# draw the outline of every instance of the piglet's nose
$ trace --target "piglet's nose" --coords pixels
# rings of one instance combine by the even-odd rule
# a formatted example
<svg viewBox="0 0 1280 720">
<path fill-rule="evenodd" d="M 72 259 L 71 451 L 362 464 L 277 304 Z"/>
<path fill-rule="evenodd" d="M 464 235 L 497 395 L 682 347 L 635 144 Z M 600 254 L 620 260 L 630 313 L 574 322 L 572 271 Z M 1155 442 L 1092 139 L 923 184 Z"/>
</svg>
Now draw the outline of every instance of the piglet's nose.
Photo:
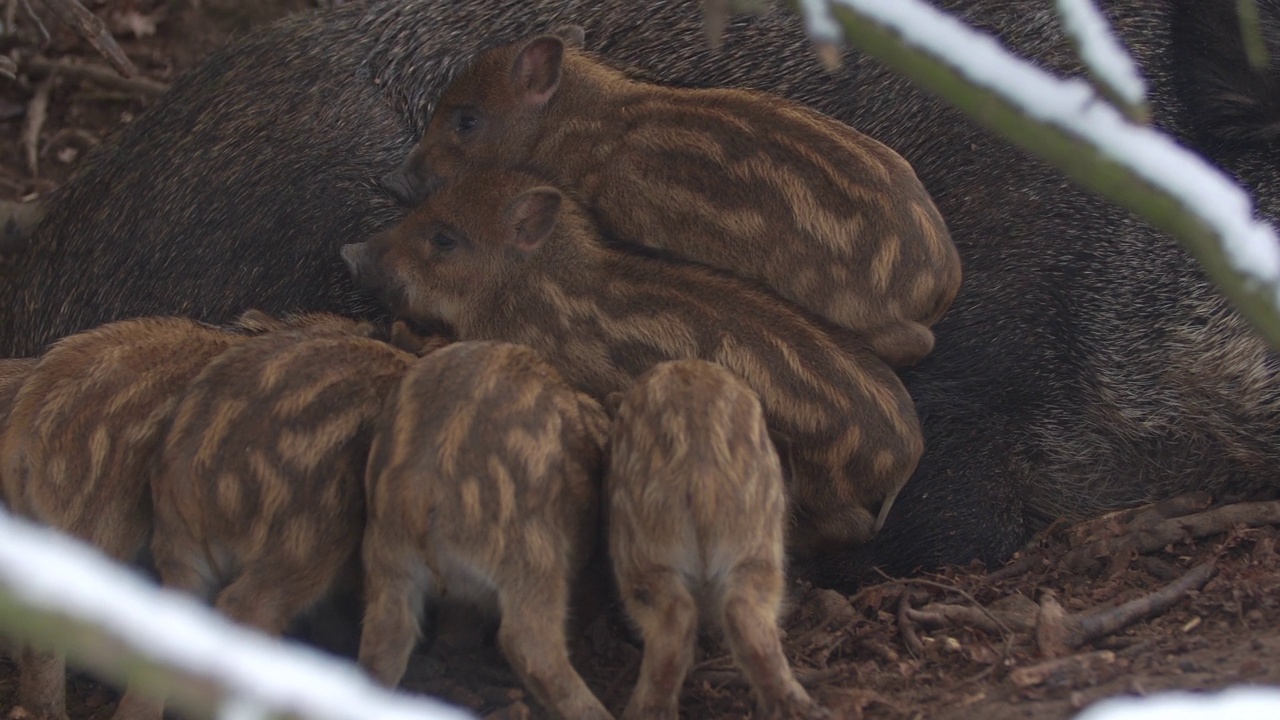
<svg viewBox="0 0 1280 720">
<path fill-rule="evenodd" d="M 359 279 L 361 266 L 363 265 L 366 252 L 366 243 L 354 243 L 342 246 L 340 254 L 350 273 L 355 279 Z"/>
</svg>

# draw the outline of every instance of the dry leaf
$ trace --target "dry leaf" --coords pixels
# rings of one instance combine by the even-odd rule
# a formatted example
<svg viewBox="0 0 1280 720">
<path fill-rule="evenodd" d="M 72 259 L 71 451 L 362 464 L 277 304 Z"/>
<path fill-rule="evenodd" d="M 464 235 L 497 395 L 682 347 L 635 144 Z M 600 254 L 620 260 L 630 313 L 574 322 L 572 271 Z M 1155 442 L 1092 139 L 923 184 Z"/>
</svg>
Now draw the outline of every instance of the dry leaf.
<svg viewBox="0 0 1280 720">
<path fill-rule="evenodd" d="M 112 15 L 112 32 L 122 34 L 129 34 L 138 39 L 149 37 L 156 35 L 158 24 L 162 18 L 162 13 L 145 14 L 132 10 Z"/>
</svg>

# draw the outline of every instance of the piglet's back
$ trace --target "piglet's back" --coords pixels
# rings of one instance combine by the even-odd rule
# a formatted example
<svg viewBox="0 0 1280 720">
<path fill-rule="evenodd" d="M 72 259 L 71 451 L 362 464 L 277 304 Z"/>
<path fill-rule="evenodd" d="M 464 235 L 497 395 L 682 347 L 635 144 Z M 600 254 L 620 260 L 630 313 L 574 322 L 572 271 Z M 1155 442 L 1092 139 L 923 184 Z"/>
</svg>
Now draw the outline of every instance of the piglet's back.
<svg viewBox="0 0 1280 720">
<path fill-rule="evenodd" d="M 423 139 L 388 186 L 404 186 L 406 199 L 418 197 L 440 181 L 482 165 L 510 168 L 534 167 L 587 203 L 607 235 L 628 243 L 658 248 L 765 283 L 780 295 L 837 324 L 863 334 L 879 356 L 896 367 L 915 363 L 933 348 L 932 328 L 955 298 L 961 281 L 960 258 L 941 215 L 909 163 L 889 147 L 843 124 L 783 98 L 755 91 L 667 87 L 634 79 L 573 46 L 578 39 L 541 35 L 487 51 L 447 89 Z"/>
<path fill-rule="evenodd" d="M 895 366 L 915 362 L 932 348 L 931 326 L 940 319 L 957 295 L 961 279 L 960 258 L 940 212 L 904 157 L 870 137 L 807 108 L 768 94 L 742 90 L 649 88 L 642 101 L 621 104 L 616 113 L 627 130 L 616 139 L 611 161 L 587 166 L 581 178 L 560 178 L 583 188 L 605 232 L 626 241 L 661 248 L 765 282 L 786 297 L 840 325 L 865 333 L 878 353 Z M 570 56 L 567 72 L 588 59 Z M 541 158 L 549 171 L 556 172 L 555 158 Z M 587 142 L 567 130 L 566 142 Z"/>
<path fill-rule="evenodd" d="M 567 490 L 592 482 L 587 476 L 598 471 L 605 422 L 597 403 L 573 390 L 551 366 L 529 347 L 505 342 L 482 341 L 453 344 L 414 363 L 389 401 L 369 463 L 370 483 L 420 483 L 426 475 L 429 488 L 441 480 L 492 477 L 496 466 L 504 466 L 521 481 L 518 488 L 498 481 L 473 483 L 482 496 L 473 509 L 476 513 L 508 508 L 517 515 L 537 516 L 557 499 L 540 494 L 560 491 L 562 482 L 543 483 L 539 479 L 544 472 L 569 473 L 562 481 Z M 371 495 L 412 496 L 412 491 L 370 487 Z M 514 507 L 501 497 L 484 498 L 485 492 L 516 492 Z M 477 516 L 470 520 L 485 523 L 515 519 Z M 489 452 L 475 452 L 474 443 L 484 443 Z M 478 525 L 474 532 L 487 532 Z"/>
<path fill-rule="evenodd" d="M 143 470 L 159 443 L 180 392 L 210 359 L 241 339 L 240 335 L 182 318 L 143 318 L 109 324 L 59 340 L 44 354 L 16 395 L 4 444 L 6 495 L 16 510 L 70 531 L 94 525 L 99 514 L 109 515 L 117 505 L 130 516 L 146 485 Z"/>
<path fill-rule="evenodd" d="M 571 384 L 600 400 L 625 389 L 652 366 L 668 360 L 700 359 L 725 365 L 757 393 L 771 426 L 788 441 L 797 521 L 796 546 L 814 553 L 818 543 L 840 545 L 866 541 L 876 532 L 887 508 L 914 469 L 922 449 L 920 426 L 910 395 L 894 371 L 851 331 L 834 327 L 757 284 L 704 265 L 655 257 L 653 251 L 630 251 L 604 241 L 586 209 L 535 175 L 506 171 L 462 176 L 443 185 L 397 226 L 363 244 L 345 247 L 344 256 L 360 283 L 399 303 L 404 315 L 422 320 L 442 312 L 462 340 L 501 340 L 529 345 L 543 354 Z"/>
<path fill-rule="evenodd" d="M 340 478 L 361 476 L 366 456 L 354 444 L 366 443 L 382 404 L 414 357 L 383 342 L 331 328 L 318 331 L 281 331 L 254 338 L 214 360 L 192 383 L 178 409 L 163 452 L 163 476 L 157 484 L 157 508 L 164 506 L 190 524 L 214 523 L 218 535 L 255 548 L 266 542 L 274 524 L 291 515 L 318 523 L 325 518 L 360 510 L 363 498 L 358 479 L 350 488 Z M 218 481 L 224 474 L 238 479 L 231 485 Z M 235 486 L 239 493 L 223 492 Z"/>
</svg>

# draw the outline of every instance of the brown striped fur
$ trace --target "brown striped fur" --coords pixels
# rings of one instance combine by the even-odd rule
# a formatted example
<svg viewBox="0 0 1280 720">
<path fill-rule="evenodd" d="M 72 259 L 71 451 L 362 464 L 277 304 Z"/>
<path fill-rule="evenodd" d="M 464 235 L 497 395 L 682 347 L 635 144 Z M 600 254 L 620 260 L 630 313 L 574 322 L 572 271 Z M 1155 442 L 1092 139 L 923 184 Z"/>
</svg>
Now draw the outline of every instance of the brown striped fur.
<svg viewBox="0 0 1280 720">
<path fill-rule="evenodd" d="M 192 381 L 178 402 L 153 483 L 156 520 L 151 552 L 162 584 L 213 601 L 214 608 L 234 620 L 278 637 L 295 618 L 327 596 L 337 581 L 359 582 L 355 564 L 364 524 L 363 472 L 373 421 L 414 356 L 386 343 L 357 334 L 281 331 L 250 339 L 215 358 Z M 159 719 L 162 706 L 155 698 L 129 689 L 116 714 L 117 720 Z"/>
<path fill-rule="evenodd" d="M 183 389 L 209 360 L 255 333 L 295 323 L 316 328 L 372 326 L 321 313 L 277 320 L 252 312 L 243 323 L 224 329 L 181 318 L 145 318 L 115 322 L 55 342 L 32 368 L 14 400 L 8 429 L 0 441 L 0 476 L 7 502 L 15 513 L 39 521 L 94 545 L 116 560 L 130 562 L 142 548 L 152 528 L 151 479 L 155 456 Z M 63 654 L 26 646 L 21 655 L 20 703 L 38 717 L 65 718 Z"/>
<path fill-rule="evenodd" d="M 109 324 L 57 341 L 28 371 L 28 377 L 12 401 L 11 430 L 5 434 L 2 451 L 5 491 L 15 512 L 47 524 L 94 544 L 116 559 L 128 560 L 136 553 L 149 530 L 150 504 L 147 481 L 151 456 L 166 428 L 179 393 L 210 359 L 254 333 L 270 329 L 258 319 L 226 329 L 176 317 L 134 319 Z M 357 323 L 343 319 L 339 322 L 355 327 Z"/>
<path fill-rule="evenodd" d="M 407 187 L 409 197 L 452 175 L 474 166 L 532 167 L 579 195 L 611 238 L 664 250 L 764 282 L 787 298 L 837 324 L 865 334 L 874 351 L 893 366 L 907 366 L 921 359 L 935 344 L 931 329 L 954 300 L 961 282 L 961 260 L 944 221 L 910 164 L 890 148 L 842 123 L 779 96 L 739 89 L 690 89 L 666 87 L 633 79 L 550 34 L 484 52 L 445 92 L 423 138 L 401 171 L 389 175 L 388 188 Z"/>
<path fill-rule="evenodd" d="M 34 358 L 13 358 L 11 359 L 0 359 L 0 418 L 7 418 L 12 403 L 20 386 L 38 360 Z"/>
<path fill-rule="evenodd" d="M 414 357 L 389 345 L 366 337 L 279 332 L 251 340 L 213 360 L 191 384 L 182 399 L 163 450 L 155 490 L 157 524 L 153 551 L 163 580 L 204 597 L 220 589 L 217 604 L 235 618 L 277 635 L 300 609 L 323 593 L 345 556 L 355 550 L 363 524 L 361 479 L 372 425 L 384 401 Z M 269 589 L 273 603 L 250 596 Z M 296 601 L 273 597 L 275 593 L 305 596 Z"/>
<path fill-rule="evenodd" d="M 147 491 L 151 456 L 163 433 L 178 392 L 207 360 L 238 340 L 235 334 L 176 317 L 121 321 L 66 338 L 54 344 L 37 363 L 16 396 L 0 456 L 4 494 L 13 512 L 49 525 L 95 545 L 117 561 L 129 561 L 139 552 L 150 528 L 150 497 Z M 39 719 L 65 720 L 65 661 L 62 653 L 26 645 L 20 651 L 20 704 Z"/>
<path fill-rule="evenodd" d="M 591 554 L 596 528 L 598 493 L 607 418 L 598 403 L 572 388 L 530 348 L 501 342 L 459 342 L 416 362 L 390 400 L 372 445 L 366 477 L 369 512 L 363 547 L 367 601 L 359 661 L 378 680 L 393 687 L 400 681 L 419 631 L 418 622 L 425 594 L 445 595 L 447 600 L 496 603 L 501 619 L 498 641 L 510 664 L 537 699 L 560 718 L 598 720 L 611 717 L 569 663 L 565 634 L 571 581 Z"/>
<path fill-rule="evenodd" d="M 36 364 L 37 360 L 33 358 L 17 358 L 13 359 L 0 359 L 0 450 L 3 446 L 3 440 L 9 417 L 19 389 Z M 4 482 L 0 479 L 0 501 L 7 503 L 4 493 Z M 3 462 L 0 462 L 0 477 L 3 473 Z"/>
<path fill-rule="evenodd" d="M 56 342 L 36 365 L 15 399 L 3 453 L 6 494 L 16 512 L 65 531 L 99 547 L 117 560 L 128 560 L 139 550 L 149 528 L 146 472 L 151 453 L 161 437 L 179 392 L 209 359 L 241 339 L 237 334 L 180 318 L 152 318 L 114 323 Z"/>
<path fill-rule="evenodd" d="M 453 325 L 460 340 L 497 339 L 522 343 L 541 351 L 569 382 L 599 399 L 626 388 L 644 371 L 664 360 L 698 358 L 724 364 L 758 393 L 772 429 L 789 440 L 788 466 L 795 468 L 790 489 L 796 528 L 791 537 L 792 550 L 805 555 L 865 541 L 874 535 L 892 501 L 913 470 L 922 450 L 921 430 L 911 398 L 897 376 L 852 333 L 828 326 L 754 284 L 704 266 L 642 256 L 605 245 L 582 207 L 532 175 L 496 172 L 459 177 L 435 192 L 403 222 L 366 243 L 346 246 L 342 253 L 358 282 L 380 293 L 385 302 L 407 318 L 439 318 Z"/>
<path fill-rule="evenodd" d="M 19 389 L 38 361 L 34 358 L 14 358 L 12 359 L 0 359 L 0 442 L 2 442 L 4 427 L 14 404 Z"/>
<path fill-rule="evenodd" d="M 784 550 L 787 504 L 781 463 L 770 438 L 758 396 L 737 377 L 720 366 L 698 359 L 660 363 L 639 378 L 621 401 L 612 424 L 607 490 L 607 520 L 610 554 L 622 601 L 644 639 L 644 654 L 637 685 L 622 720 L 677 719 L 679 691 L 693 659 L 695 635 L 700 614 L 722 629 L 737 665 L 745 674 L 767 718 L 824 718 L 830 715 L 814 703 L 794 677 L 783 651 L 777 624 L 785 591 Z"/>
</svg>

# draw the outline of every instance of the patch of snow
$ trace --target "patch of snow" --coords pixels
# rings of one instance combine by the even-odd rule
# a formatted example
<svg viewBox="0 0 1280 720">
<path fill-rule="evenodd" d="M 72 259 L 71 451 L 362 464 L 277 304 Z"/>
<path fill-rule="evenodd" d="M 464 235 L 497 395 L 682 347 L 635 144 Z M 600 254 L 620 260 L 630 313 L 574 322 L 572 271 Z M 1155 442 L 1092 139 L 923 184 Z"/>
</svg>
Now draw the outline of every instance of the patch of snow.
<svg viewBox="0 0 1280 720">
<path fill-rule="evenodd" d="M 1129 105 L 1138 106 L 1145 102 L 1145 84 L 1136 64 L 1110 29 L 1108 21 L 1091 0 L 1057 0 L 1058 11 L 1065 31 L 1076 42 L 1082 60 L 1099 82 L 1105 83 L 1119 98 Z"/>
<path fill-rule="evenodd" d="M 1215 693 L 1167 692 L 1145 697 L 1116 697 L 1097 702 L 1076 716 L 1073 720 L 1272 720 L 1280 717 L 1280 688 L 1242 686 Z"/>
<path fill-rule="evenodd" d="M 296 644 L 281 642 L 232 623 L 186 595 L 159 589 L 139 576 L 113 563 L 89 546 L 49 529 L 37 526 L 0 510 L 0 584 L 29 608 L 92 622 L 142 656 L 190 673 L 212 678 L 236 695 L 217 712 L 224 720 L 248 720 L 264 717 L 263 710 L 271 710 L 271 716 L 294 715 L 311 720 L 460 720 L 473 716 L 437 701 L 388 691 L 373 683 L 357 666 Z"/>
<path fill-rule="evenodd" d="M 832 12 L 829 0 L 801 0 L 802 15 L 806 24 L 806 31 L 811 38 L 819 42 L 834 43 L 840 41 L 843 36 L 841 29 Z"/>
</svg>

